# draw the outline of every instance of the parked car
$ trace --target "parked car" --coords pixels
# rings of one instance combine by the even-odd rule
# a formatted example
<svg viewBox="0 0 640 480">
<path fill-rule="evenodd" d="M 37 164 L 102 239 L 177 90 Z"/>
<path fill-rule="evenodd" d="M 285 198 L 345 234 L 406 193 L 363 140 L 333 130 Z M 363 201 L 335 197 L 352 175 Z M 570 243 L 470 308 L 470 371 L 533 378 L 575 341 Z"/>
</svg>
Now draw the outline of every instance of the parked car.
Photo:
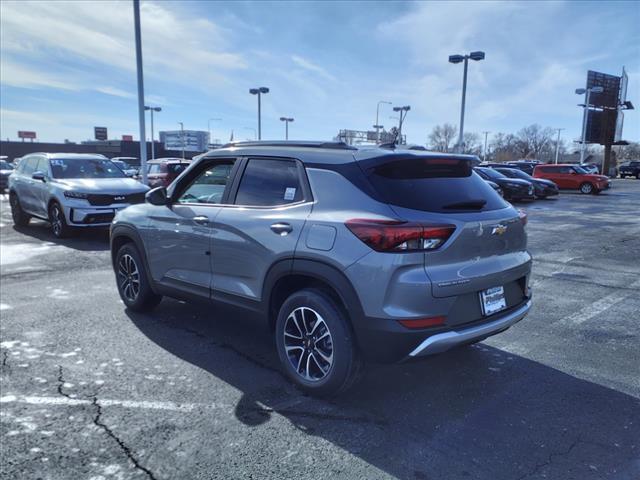
<svg viewBox="0 0 640 480">
<path fill-rule="evenodd" d="M 511 168 L 515 168 L 521 170 L 530 175 L 533 175 L 533 171 L 536 166 L 540 164 L 540 162 L 535 160 L 529 161 L 523 160 L 514 161 L 508 162 L 505 166 Z"/>
<path fill-rule="evenodd" d="M 355 380 L 362 360 L 397 361 L 442 352 L 459 345 L 474 343 L 504 330 L 525 317 L 532 303 L 530 287 L 531 256 L 526 250 L 525 216 L 504 200 L 471 169 L 472 156 L 370 148 L 357 149 L 343 143 L 295 142 L 246 142 L 208 152 L 200 157 L 168 187 L 155 188 L 146 195 L 147 202 L 118 212 L 111 227 L 111 253 L 118 291 L 127 308 L 145 312 L 157 306 L 163 296 L 226 302 L 256 313 L 274 331 L 276 347 L 283 370 L 299 387 L 314 394 L 327 395 L 343 391 Z"/>
<path fill-rule="evenodd" d="M 111 159 L 112 162 L 117 166 L 129 177 L 135 177 L 138 173 L 138 168 L 136 168 L 130 165 L 126 162 L 122 160 L 115 159 Z"/>
<path fill-rule="evenodd" d="M 144 196 L 149 188 L 128 177 L 109 159 L 101 155 L 58 153 L 35 153 L 26 155 L 9 178 L 10 203 L 14 224 L 20 226 L 26 226 L 32 217 L 48 220 L 56 237 L 65 237 L 76 227 L 88 227 L 109 226 L 116 212 L 132 204 L 144 202 Z"/>
<path fill-rule="evenodd" d="M 140 160 L 136 157 L 114 157 L 110 159 L 113 161 L 118 161 L 123 162 L 130 166 L 130 168 L 132 168 L 139 169 L 140 165 Z"/>
<path fill-rule="evenodd" d="M 620 165 L 618 171 L 620 177 L 623 178 L 630 176 L 637 178 L 635 179 L 640 179 L 640 161 L 629 161 L 631 162 L 626 162 Z"/>
<path fill-rule="evenodd" d="M 542 178 L 553 181 L 561 189 L 576 189 L 585 194 L 597 194 L 606 189 L 610 188 L 610 182 L 608 177 L 602 175 L 590 174 L 577 165 L 569 164 L 544 164 L 536 167 L 533 176 L 536 178 Z"/>
<path fill-rule="evenodd" d="M 536 178 L 533 177 L 521 170 L 513 168 L 501 168 L 495 168 L 495 170 L 510 178 L 516 178 L 528 181 L 533 184 L 535 197 L 538 198 L 546 198 L 560 194 L 559 192 L 558 186 L 553 182 L 549 180 Z"/>
<path fill-rule="evenodd" d="M 580 167 L 588 173 L 593 174 L 599 174 L 600 172 L 600 168 L 595 164 L 590 164 L 587 163 L 583 164 L 579 164 Z"/>
<path fill-rule="evenodd" d="M 0 193 L 4 193 L 7 188 L 8 184 L 8 179 L 9 175 L 13 172 L 14 168 L 12 164 L 7 161 L 3 159 L 4 160 L 0 160 Z"/>
<path fill-rule="evenodd" d="M 148 185 L 153 188 L 159 186 L 163 186 L 167 187 L 176 177 L 190 165 L 191 161 L 180 158 L 160 158 L 158 159 L 147 161 L 147 173 Z"/>
<path fill-rule="evenodd" d="M 535 200 L 534 188 L 532 183 L 528 181 L 514 178 L 510 178 L 492 168 L 480 167 L 475 167 L 474 169 L 483 179 L 491 181 L 499 185 L 503 191 L 505 199 L 513 201 L 526 201 Z"/>
<path fill-rule="evenodd" d="M 486 183 L 490 185 L 501 197 L 504 197 L 504 193 L 501 187 L 496 183 L 492 181 L 488 180 L 486 180 Z"/>
</svg>

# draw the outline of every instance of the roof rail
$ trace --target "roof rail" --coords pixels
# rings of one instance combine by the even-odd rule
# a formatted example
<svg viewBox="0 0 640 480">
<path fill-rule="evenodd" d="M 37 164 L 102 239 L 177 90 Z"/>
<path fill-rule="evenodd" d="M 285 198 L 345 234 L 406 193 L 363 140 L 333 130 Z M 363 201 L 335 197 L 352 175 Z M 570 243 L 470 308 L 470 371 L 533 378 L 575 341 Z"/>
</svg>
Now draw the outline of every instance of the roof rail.
<svg viewBox="0 0 640 480">
<path fill-rule="evenodd" d="M 358 149 L 343 142 L 309 141 L 244 141 L 242 142 L 231 142 L 224 145 L 220 148 L 243 147 L 258 147 L 262 146 L 285 147 L 308 148 L 319 148 L 345 150 L 356 150 Z"/>
</svg>

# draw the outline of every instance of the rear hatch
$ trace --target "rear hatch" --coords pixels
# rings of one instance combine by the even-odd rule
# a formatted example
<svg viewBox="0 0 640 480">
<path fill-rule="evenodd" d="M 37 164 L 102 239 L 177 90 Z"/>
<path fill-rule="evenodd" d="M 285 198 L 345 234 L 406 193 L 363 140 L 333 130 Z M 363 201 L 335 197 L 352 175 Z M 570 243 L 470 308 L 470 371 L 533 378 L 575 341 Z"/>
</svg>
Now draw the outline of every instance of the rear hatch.
<svg viewBox="0 0 640 480">
<path fill-rule="evenodd" d="M 384 158 L 360 163 L 367 177 L 382 200 L 390 205 L 400 219 L 423 225 L 450 225 L 455 227 L 449 238 L 437 248 L 424 251 L 424 268 L 431 281 L 432 294 L 436 297 L 448 297 L 468 294 L 477 295 L 480 291 L 503 285 L 509 303 L 520 303 L 526 288 L 526 276 L 530 269 L 530 256 L 526 250 L 526 233 L 519 212 L 501 198 L 472 168 L 470 157 L 442 156 L 396 155 L 395 158 Z"/>
</svg>

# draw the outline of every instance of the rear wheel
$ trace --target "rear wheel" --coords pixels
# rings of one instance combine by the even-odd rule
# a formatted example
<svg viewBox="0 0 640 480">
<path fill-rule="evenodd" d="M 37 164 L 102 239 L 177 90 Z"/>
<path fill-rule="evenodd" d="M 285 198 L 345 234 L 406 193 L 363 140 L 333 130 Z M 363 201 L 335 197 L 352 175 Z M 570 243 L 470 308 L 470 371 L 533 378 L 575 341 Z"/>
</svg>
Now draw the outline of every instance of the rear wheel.
<svg viewBox="0 0 640 480">
<path fill-rule="evenodd" d="M 582 194 L 589 194 L 593 193 L 594 188 L 592 184 L 587 182 L 586 182 L 582 184 L 581 184 L 579 189 Z"/>
<path fill-rule="evenodd" d="M 299 387 L 309 393 L 320 396 L 334 395 L 345 391 L 356 381 L 360 368 L 360 360 L 356 350 L 354 338 L 349 325 L 347 316 L 340 307 L 329 295 L 314 289 L 305 289 L 290 295 L 280 308 L 276 325 L 276 344 L 279 357 L 286 375 Z"/>
<path fill-rule="evenodd" d="M 27 226 L 30 220 L 31 216 L 24 212 L 22 208 L 17 194 L 13 192 L 10 195 L 10 204 L 13 222 L 14 222 L 14 225 L 22 227 Z"/>
<path fill-rule="evenodd" d="M 53 202 L 49 208 L 49 221 L 51 224 L 52 231 L 54 235 L 58 238 L 65 238 L 69 236 L 72 232 L 66 221 L 63 209 L 57 202 Z"/>
<path fill-rule="evenodd" d="M 115 261 L 115 269 L 118 291 L 122 300 L 128 308 L 135 311 L 142 312 L 150 311 L 158 305 L 162 299 L 162 296 L 155 294 L 152 289 L 139 253 L 136 247 L 132 243 L 127 243 L 118 250 Z"/>
</svg>

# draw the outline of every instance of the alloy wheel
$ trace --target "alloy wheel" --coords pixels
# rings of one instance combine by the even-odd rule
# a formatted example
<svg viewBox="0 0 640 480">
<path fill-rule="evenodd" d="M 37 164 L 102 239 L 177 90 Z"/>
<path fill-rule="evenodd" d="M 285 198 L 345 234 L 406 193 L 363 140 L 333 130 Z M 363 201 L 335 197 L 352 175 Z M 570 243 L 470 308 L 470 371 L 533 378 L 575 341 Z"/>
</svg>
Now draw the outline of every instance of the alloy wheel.
<svg viewBox="0 0 640 480">
<path fill-rule="evenodd" d="M 118 264 L 118 280 L 121 291 L 123 295 L 128 301 L 133 302 L 137 299 L 140 291 L 140 277 L 137 265 L 132 256 L 128 254 L 125 254 L 120 257 Z"/>
<path fill-rule="evenodd" d="M 319 313 L 309 307 L 299 307 L 290 313 L 285 322 L 284 333 L 284 348 L 291 365 L 300 377 L 308 381 L 314 382 L 322 380 L 330 371 L 333 364 L 333 343 L 331 333 L 325 321 Z"/>
<path fill-rule="evenodd" d="M 591 184 L 587 183 L 586 183 L 581 186 L 581 191 L 582 193 L 587 194 L 591 193 L 592 189 L 593 188 Z"/>
<path fill-rule="evenodd" d="M 60 236 L 62 231 L 63 227 L 62 213 L 57 205 L 53 205 L 51 209 L 51 223 L 53 232 L 55 236 Z"/>
</svg>

